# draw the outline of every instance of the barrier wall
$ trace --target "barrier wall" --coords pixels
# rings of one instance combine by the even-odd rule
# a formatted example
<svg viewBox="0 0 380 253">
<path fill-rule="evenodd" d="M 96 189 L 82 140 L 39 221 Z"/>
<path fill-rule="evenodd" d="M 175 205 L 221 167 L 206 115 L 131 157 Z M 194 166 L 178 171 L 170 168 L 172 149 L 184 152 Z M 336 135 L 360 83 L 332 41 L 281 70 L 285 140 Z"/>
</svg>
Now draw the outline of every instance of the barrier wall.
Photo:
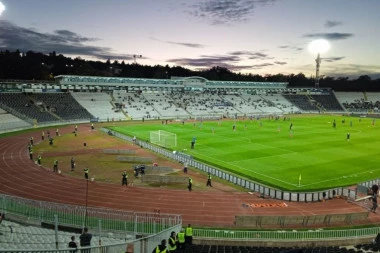
<svg viewBox="0 0 380 253">
<path fill-rule="evenodd" d="M 358 221 L 362 221 L 367 220 L 369 213 L 367 212 L 362 212 L 358 213 L 338 214 L 324 215 L 302 216 L 235 216 L 235 224 L 239 227 L 261 228 L 280 227 L 284 228 L 297 226 L 301 227 L 316 226 L 316 225 L 321 226 L 342 225 L 343 224 L 350 225 Z"/>
</svg>

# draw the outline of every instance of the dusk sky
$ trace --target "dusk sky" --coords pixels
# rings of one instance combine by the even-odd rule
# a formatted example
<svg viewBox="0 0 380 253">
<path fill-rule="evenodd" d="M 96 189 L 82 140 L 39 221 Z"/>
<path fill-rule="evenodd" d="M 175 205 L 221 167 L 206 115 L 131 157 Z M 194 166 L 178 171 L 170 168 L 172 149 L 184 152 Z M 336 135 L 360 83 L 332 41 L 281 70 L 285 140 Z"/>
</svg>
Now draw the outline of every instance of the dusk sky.
<svg viewBox="0 0 380 253">
<path fill-rule="evenodd" d="M 145 65 L 159 65 L 180 66 L 195 70 L 220 66 L 225 67 L 235 72 L 258 74 L 297 74 L 301 72 L 308 77 L 315 75 L 315 62 L 316 54 L 309 53 L 308 44 L 315 39 L 323 38 L 329 41 L 330 49 L 321 55 L 322 59 L 320 74 L 328 76 L 345 76 L 356 77 L 367 74 L 380 79 L 380 0 L 374 0 L 0 0 L 6 8 L 0 15 L 0 49 L 43 52 L 48 53 L 53 51 L 73 58 L 79 56 L 86 59 L 106 61 L 123 60 L 127 63 L 134 63 L 133 55 L 142 55 L 142 58 L 136 58 L 137 63 Z"/>
</svg>

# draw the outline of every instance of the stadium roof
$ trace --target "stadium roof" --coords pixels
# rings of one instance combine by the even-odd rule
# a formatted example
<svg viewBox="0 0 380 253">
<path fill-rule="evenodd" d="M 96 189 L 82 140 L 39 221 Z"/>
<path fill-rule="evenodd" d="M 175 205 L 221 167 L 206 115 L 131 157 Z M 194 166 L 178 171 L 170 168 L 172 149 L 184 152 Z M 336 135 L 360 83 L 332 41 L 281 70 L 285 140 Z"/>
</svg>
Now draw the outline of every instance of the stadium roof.
<svg viewBox="0 0 380 253">
<path fill-rule="evenodd" d="M 160 86 L 165 87 L 190 87 L 213 88 L 268 88 L 273 89 L 286 88 L 288 83 L 284 82 L 246 82 L 224 81 L 211 81 L 204 78 L 196 76 L 171 79 L 157 79 L 135 78 L 110 77 L 90 76 L 62 75 L 60 75 L 55 77 L 56 81 L 61 84 L 70 85 L 87 85 L 110 86 L 135 86 L 156 87 Z"/>
</svg>

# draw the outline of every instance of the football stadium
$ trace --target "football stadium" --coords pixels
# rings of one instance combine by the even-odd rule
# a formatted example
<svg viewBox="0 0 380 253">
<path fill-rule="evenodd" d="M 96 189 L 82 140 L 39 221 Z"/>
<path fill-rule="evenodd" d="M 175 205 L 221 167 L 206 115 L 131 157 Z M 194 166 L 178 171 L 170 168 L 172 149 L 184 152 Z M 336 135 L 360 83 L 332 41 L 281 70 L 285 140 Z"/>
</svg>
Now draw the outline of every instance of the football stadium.
<svg viewBox="0 0 380 253">
<path fill-rule="evenodd" d="M 33 81 L 1 80 L 0 85 L 0 148 L 2 156 L 0 163 L 0 196 L 1 228 L 0 252 L 74 252 L 67 246 L 71 236 L 79 239 L 85 226 L 92 235 L 91 243 L 80 247 L 81 252 L 134 252 L 149 253 L 174 232 L 178 235 L 177 251 L 202 253 L 295 252 L 377 252 L 380 245 L 372 243 L 380 231 L 379 221 L 373 197 L 378 190 L 380 163 L 379 92 L 340 92 L 327 88 L 290 88 L 286 82 L 257 82 L 211 81 L 199 76 L 165 79 L 123 78 L 114 77 L 59 75 L 51 81 Z"/>
</svg>

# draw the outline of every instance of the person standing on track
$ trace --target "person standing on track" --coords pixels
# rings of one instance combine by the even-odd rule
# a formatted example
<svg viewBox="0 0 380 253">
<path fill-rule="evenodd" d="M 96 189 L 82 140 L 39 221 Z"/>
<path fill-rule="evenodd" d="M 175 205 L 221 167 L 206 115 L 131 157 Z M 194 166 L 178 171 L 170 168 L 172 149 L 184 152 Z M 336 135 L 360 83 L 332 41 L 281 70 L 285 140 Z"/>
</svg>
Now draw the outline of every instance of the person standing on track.
<svg viewBox="0 0 380 253">
<path fill-rule="evenodd" d="M 122 174 L 122 186 L 126 185 L 127 187 L 128 185 L 128 181 L 127 183 L 128 175 L 126 171 L 125 170 Z"/>
<path fill-rule="evenodd" d="M 58 161 L 59 160 L 55 159 L 53 165 L 53 170 L 54 172 L 58 172 Z"/>
<path fill-rule="evenodd" d="M 212 177 L 209 171 L 208 173 L 208 177 L 206 185 L 208 188 L 208 186 L 212 187 L 211 181 Z"/>
<path fill-rule="evenodd" d="M 40 154 L 39 153 L 37 160 L 38 165 L 41 166 L 41 162 L 42 158 Z"/>
<path fill-rule="evenodd" d="M 86 167 L 84 170 L 84 176 L 87 181 L 89 178 L 89 169 Z"/>
<path fill-rule="evenodd" d="M 75 165 L 75 161 L 73 157 L 72 156 L 70 163 L 71 161 L 71 171 L 74 171 Z"/>
<path fill-rule="evenodd" d="M 192 187 L 193 181 L 191 177 L 189 177 L 188 180 L 188 190 L 191 191 L 192 191 Z"/>
</svg>

